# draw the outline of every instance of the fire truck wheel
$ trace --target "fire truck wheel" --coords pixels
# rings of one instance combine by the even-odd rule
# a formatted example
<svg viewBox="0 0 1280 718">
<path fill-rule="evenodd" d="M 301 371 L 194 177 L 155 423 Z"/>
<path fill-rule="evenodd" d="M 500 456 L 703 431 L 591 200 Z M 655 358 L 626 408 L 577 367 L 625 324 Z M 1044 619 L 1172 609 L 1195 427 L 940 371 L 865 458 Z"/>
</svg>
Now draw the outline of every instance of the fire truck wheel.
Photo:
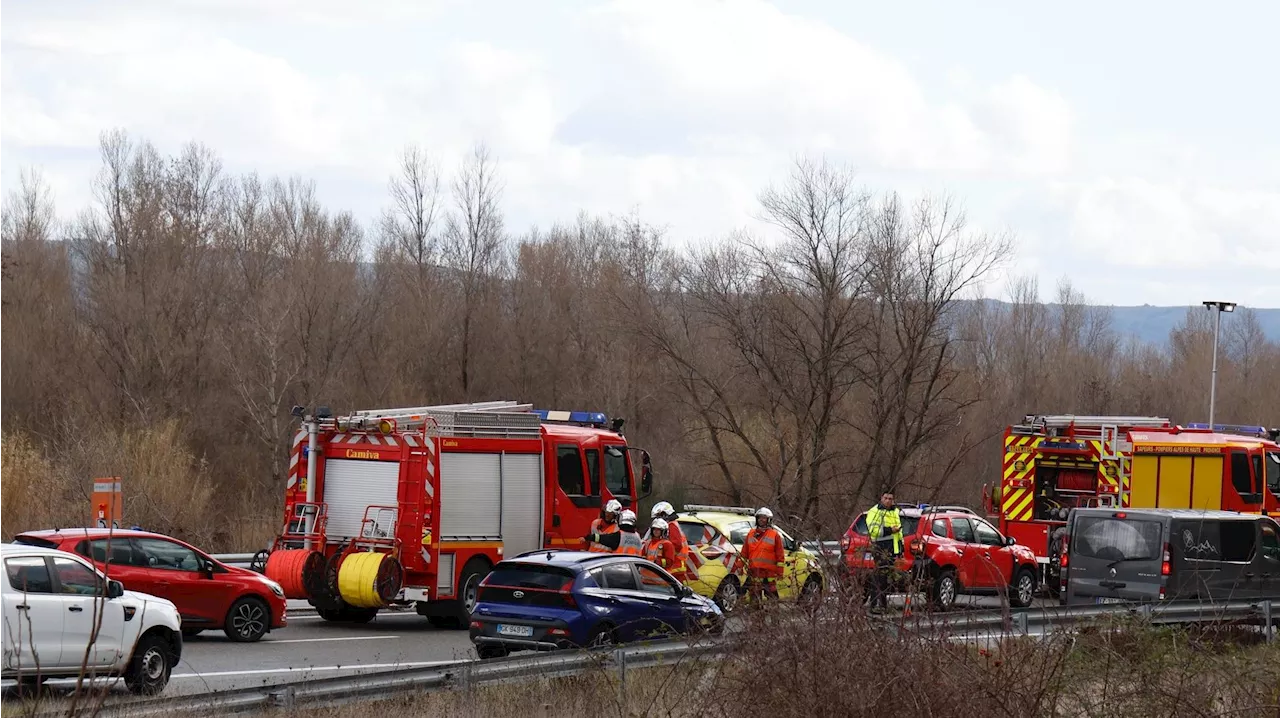
<svg viewBox="0 0 1280 718">
<path fill-rule="evenodd" d="M 1022 568 L 1015 576 L 1010 595 L 1010 602 L 1013 607 L 1023 608 L 1030 606 L 1034 598 L 1036 587 L 1035 575 L 1030 568 Z"/>
<path fill-rule="evenodd" d="M 490 565 L 482 559 L 477 557 L 470 560 L 464 567 L 458 583 L 459 587 L 455 618 L 459 628 L 467 628 L 469 624 L 478 599 L 478 589 L 480 581 L 490 572 Z"/>
<path fill-rule="evenodd" d="M 950 610 L 954 606 L 959 587 L 954 569 L 946 568 L 940 571 L 935 578 L 930 588 L 930 599 L 936 609 L 944 611 Z"/>
</svg>

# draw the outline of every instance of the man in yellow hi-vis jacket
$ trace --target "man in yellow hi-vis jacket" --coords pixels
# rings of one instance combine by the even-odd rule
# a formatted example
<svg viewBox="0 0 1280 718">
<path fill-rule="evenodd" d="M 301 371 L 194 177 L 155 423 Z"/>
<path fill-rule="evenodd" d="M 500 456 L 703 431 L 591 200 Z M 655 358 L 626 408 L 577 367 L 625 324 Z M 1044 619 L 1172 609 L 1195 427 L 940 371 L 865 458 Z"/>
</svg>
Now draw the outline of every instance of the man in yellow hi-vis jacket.
<svg viewBox="0 0 1280 718">
<path fill-rule="evenodd" d="M 887 609 L 887 598 L 889 590 L 890 575 L 897 557 L 901 555 L 903 543 L 900 514 L 894 503 L 894 496 L 892 492 L 886 492 L 881 496 L 880 503 L 867 512 L 867 522 L 868 532 L 872 543 L 876 566 L 872 582 L 871 607 L 873 611 Z"/>
</svg>

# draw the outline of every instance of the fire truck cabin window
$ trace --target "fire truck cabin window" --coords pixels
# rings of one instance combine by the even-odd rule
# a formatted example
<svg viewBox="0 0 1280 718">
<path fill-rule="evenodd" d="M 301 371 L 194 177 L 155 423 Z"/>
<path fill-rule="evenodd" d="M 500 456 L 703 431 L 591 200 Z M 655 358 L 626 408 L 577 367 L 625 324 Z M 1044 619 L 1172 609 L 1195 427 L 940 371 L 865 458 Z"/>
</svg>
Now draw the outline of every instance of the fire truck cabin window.
<svg viewBox="0 0 1280 718">
<path fill-rule="evenodd" d="M 624 450 L 617 446 L 606 446 L 604 449 L 606 486 L 611 494 L 616 497 L 621 496 L 631 496 L 631 480 L 629 467 Z"/>
<path fill-rule="evenodd" d="M 567 495 L 580 496 L 586 495 L 586 489 L 581 455 L 577 446 L 571 445 L 562 445 L 557 448 L 557 471 L 561 488 Z"/>
<path fill-rule="evenodd" d="M 1280 494 L 1280 453 L 1274 452 L 1266 453 L 1265 470 L 1266 468 L 1266 482 L 1268 486 L 1273 494 Z"/>
</svg>

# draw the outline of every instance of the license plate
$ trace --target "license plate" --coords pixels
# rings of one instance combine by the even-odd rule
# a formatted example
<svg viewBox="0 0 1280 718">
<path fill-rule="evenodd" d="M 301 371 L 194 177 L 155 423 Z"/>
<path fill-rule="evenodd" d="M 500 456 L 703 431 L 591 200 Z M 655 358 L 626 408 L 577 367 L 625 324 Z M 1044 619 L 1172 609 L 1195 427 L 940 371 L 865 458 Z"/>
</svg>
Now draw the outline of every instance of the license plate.
<svg viewBox="0 0 1280 718">
<path fill-rule="evenodd" d="M 1097 604 L 1112 604 L 1125 603 L 1128 601 L 1122 598 L 1104 597 L 1098 597 L 1095 599 Z"/>
<path fill-rule="evenodd" d="M 864 553 L 863 560 L 867 562 L 871 562 L 873 561 L 873 557 L 872 553 L 868 552 Z"/>
<path fill-rule="evenodd" d="M 497 625 L 497 633 L 501 635 L 519 637 L 533 637 L 533 627 L 529 626 L 502 624 Z"/>
</svg>

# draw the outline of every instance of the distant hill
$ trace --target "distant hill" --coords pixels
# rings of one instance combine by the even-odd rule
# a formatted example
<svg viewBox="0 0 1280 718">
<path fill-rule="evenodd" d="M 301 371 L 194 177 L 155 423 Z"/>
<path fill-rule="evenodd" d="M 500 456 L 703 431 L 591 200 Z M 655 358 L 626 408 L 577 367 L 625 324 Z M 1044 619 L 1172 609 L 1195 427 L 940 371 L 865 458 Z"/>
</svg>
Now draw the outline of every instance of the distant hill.
<svg viewBox="0 0 1280 718">
<path fill-rule="evenodd" d="M 1188 307 L 1168 307 L 1145 305 L 1141 306 L 1110 306 L 1113 327 L 1119 336 L 1124 337 L 1133 336 L 1143 342 L 1157 346 L 1164 346 L 1168 343 L 1170 331 L 1182 323 Z M 1280 342 L 1280 308 L 1253 308 L 1264 333 L 1272 342 Z M 1225 314 L 1223 320 L 1224 326 L 1231 321 L 1231 314 Z M 984 300 L 996 305 L 1005 305 L 1005 302 L 994 300 Z M 1195 306 L 1196 311 L 1207 311 L 1201 306 Z"/>
</svg>

